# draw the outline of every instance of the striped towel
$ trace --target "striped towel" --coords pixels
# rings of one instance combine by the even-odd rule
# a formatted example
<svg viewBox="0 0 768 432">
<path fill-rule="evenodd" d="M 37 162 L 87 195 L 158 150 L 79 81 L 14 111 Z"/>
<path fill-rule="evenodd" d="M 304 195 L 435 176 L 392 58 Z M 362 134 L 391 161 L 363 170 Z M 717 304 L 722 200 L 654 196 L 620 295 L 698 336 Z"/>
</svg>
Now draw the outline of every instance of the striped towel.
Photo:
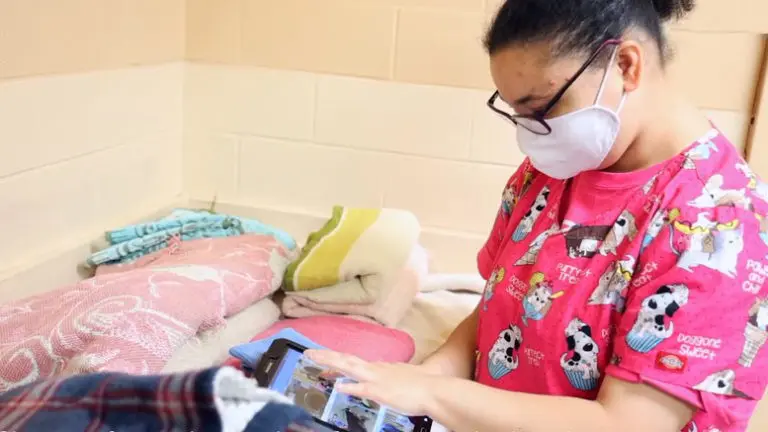
<svg viewBox="0 0 768 432">
<path fill-rule="evenodd" d="M 328 222 L 319 230 L 311 234 L 298 259 L 288 266 L 282 286 L 287 295 L 281 309 L 288 317 L 302 317 L 327 314 L 342 314 L 360 316 L 392 326 L 397 324 L 410 307 L 422 284 L 422 277 L 426 274 L 428 262 L 426 252 L 418 244 L 420 229 L 419 222 L 413 214 L 404 210 L 347 208 L 336 206 Z"/>
</svg>

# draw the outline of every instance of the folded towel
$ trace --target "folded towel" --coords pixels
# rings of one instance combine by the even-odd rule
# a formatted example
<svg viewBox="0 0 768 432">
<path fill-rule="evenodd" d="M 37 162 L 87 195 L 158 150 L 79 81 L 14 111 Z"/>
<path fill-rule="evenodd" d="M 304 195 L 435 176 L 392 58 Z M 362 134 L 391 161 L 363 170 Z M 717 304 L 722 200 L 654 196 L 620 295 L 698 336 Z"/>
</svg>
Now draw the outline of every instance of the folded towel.
<svg viewBox="0 0 768 432">
<path fill-rule="evenodd" d="M 226 431 L 269 432 L 313 429 L 311 416 L 284 396 L 268 389 L 258 388 L 256 383 L 235 369 L 224 367 L 173 375 L 139 376 L 117 373 L 101 373 L 38 381 L 0 395 L 0 430 L 23 432 L 27 431 L 68 432 L 91 430 L 214 431 Z"/>
<path fill-rule="evenodd" d="M 420 226 L 415 216 L 407 211 L 391 209 L 370 209 L 348 208 L 335 206 L 329 221 L 318 231 L 311 233 L 298 259 L 289 266 L 285 273 L 284 288 L 286 292 L 302 292 L 325 287 L 338 285 L 357 297 L 371 301 L 375 298 L 381 279 L 385 279 L 402 268 L 417 243 L 420 232 Z"/>
<path fill-rule="evenodd" d="M 280 230 L 255 220 L 220 214 L 213 214 L 207 211 L 176 209 L 168 216 L 156 221 L 134 225 L 107 232 L 106 237 L 111 245 L 93 254 L 86 263 L 91 266 L 132 262 L 139 258 L 160 250 L 174 247 L 178 242 L 206 238 L 228 237 L 246 234 L 263 234 L 272 236 L 292 251 L 296 246 L 295 240 L 288 234 Z"/>
<path fill-rule="evenodd" d="M 410 257 L 399 270 L 384 274 L 364 275 L 359 277 L 357 281 L 361 286 L 355 290 L 353 283 L 343 283 L 309 291 L 287 294 L 282 304 L 282 311 L 287 316 L 297 318 L 333 314 L 347 315 L 363 320 L 377 322 L 393 328 L 405 317 L 421 287 L 428 270 L 425 250 L 417 245 L 411 249 Z M 371 258 L 376 257 L 374 252 Z"/>
<path fill-rule="evenodd" d="M 348 289 L 350 284 L 345 283 L 298 293 L 287 293 L 280 308 L 285 316 L 296 318 L 318 316 L 333 314 L 346 315 L 360 320 L 377 322 L 394 328 L 409 311 L 418 292 L 430 292 L 443 290 L 468 292 L 480 294 L 484 290 L 485 282 L 480 275 L 466 274 L 429 274 L 427 252 L 417 244 L 412 250 L 409 258 L 402 269 L 384 280 L 380 275 L 363 276 L 359 278 L 365 289 L 370 278 L 378 278 L 376 296 L 372 302 L 366 296 L 368 292 Z"/>
<path fill-rule="evenodd" d="M 327 313 L 354 315 L 374 320 L 393 327 L 402 319 L 419 290 L 421 276 L 426 271 L 427 255 L 418 245 L 420 226 L 415 216 L 407 211 L 391 209 L 368 209 L 346 208 L 338 206 L 333 209 L 332 218 L 319 230 L 311 234 L 298 259 L 287 267 L 283 285 L 287 295 L 283 305 L 283 312 L 290 317 L 303 317 Z"/>
</svg>

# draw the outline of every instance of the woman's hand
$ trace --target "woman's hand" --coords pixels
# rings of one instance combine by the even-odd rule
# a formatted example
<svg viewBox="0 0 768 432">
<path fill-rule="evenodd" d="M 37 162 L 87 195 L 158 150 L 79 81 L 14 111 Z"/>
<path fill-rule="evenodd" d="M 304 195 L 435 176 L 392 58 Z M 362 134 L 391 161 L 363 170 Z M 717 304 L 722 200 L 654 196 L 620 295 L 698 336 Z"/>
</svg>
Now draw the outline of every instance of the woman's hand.
<svg viewBox="0 0 768 432">
<path fill-rule="evenodd" d="M 309 350 L 304 353 L 309 359 L 320 365 L 331 369 L 358 382 L 338 384 L 337 389 L 344 393 L 375 401 L 407 415 L 426 415 L 425 404 L 430 394 L 430 385 L 434 380 L 439 379 L 435 374 L 428 373 L 423 367 L 400 363 L 370 363 L 353 356 L 325 350 Z"/>
</svg>

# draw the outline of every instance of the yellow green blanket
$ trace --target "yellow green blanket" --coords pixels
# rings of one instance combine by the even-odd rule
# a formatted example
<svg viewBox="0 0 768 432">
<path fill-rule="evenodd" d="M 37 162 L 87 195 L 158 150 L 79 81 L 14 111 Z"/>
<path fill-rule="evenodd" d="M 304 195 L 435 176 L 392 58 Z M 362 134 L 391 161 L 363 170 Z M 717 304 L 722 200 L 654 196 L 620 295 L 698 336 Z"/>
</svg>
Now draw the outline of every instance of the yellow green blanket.
<svg viewBox="0 0 768 432">
<path fill-rule="evenodd" d="M 449 290 L 481 292 L 485 283 L 479 275 L 443 274 L 429 274 L 429 253 L 418 244 L 421 228 L 415 216 L 408 211 L 389 209 L 363 209 L 335 207 L 331 219 L 319 230 L 311 234 L 298 259 L 288 267 L 284 280 L 285 297 L 282 303 L 282 311 L 288 317 L 296 318 L 319 315 L 340 314 L 377 322 L 394 327 L 402 320 L 411 308 L 413 301 L 419 292 Z"/>
<path fill-rule="evenodd" d="M 360 279 L 365 276 L 391 274 L 402 269 L 418 241 L 420 227 L 417 218 L 411 213 L 403 210 L 387 209 L 348 208 L 335 206 L 331 217 L 321 229 L 309 235 L 307 242 L 298 259 L 287 268 L 284 280 L 284 290 L 288 292 L 302 292 L 347 283 L 351 284 L 350 288 L 363 290 Z M 344 300 L 349 301 L 350 297 L 344 293 Z"/>
</svg>

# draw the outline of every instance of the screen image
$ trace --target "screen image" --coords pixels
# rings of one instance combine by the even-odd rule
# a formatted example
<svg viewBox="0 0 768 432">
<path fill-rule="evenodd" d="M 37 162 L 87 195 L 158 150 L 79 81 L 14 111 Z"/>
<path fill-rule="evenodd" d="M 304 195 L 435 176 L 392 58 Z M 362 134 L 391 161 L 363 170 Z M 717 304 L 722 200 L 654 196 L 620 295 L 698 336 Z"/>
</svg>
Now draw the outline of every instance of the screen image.
<svg viewBox="0 0 768 432">
<path fill-rule="evenodd" d="M 326 370 L 307 359 L 297 350 L 287 349 L 269 387 L 284 394 L 316 418 L 343 431 L 356 432 L 415 432 L 416 425 L 409 417 L 374 402 L 362 399 L 335 391 L 335 384 L 349 379 L 334 377 L 326 373 Z"/>
</svg>

